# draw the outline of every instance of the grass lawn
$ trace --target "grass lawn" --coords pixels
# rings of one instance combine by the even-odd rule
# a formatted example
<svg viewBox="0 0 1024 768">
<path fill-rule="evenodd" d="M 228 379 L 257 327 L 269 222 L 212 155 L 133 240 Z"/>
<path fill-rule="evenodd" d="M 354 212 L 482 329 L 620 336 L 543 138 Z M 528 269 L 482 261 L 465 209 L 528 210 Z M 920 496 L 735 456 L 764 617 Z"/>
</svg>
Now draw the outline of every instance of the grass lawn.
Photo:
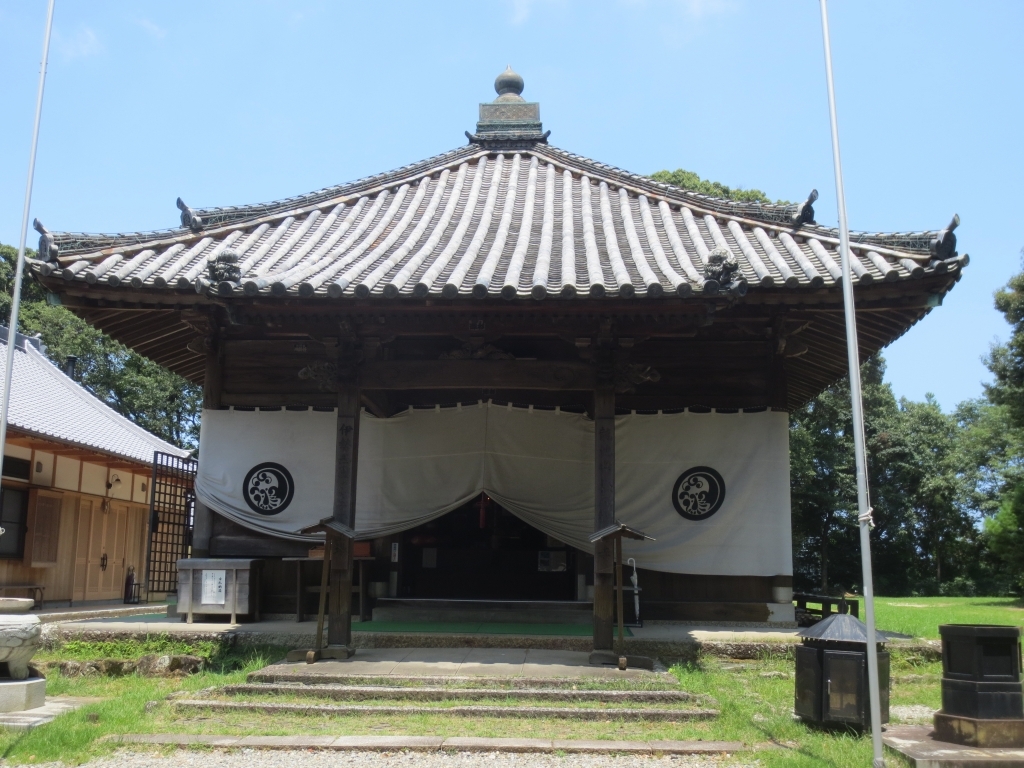
<svg viewBox="0 0 1024 768">
<path fill-rule="evenodd" d="M 754 758 L 765 768 L 811 766 L 841 768 L 870 765 L 870 738 L 849 730 L 825 731 L 806 726 L 792 717 L 793 687 L 793 662 L 775 658 L 733 663 L 709 657 L 693 665 L 672 668 L 682 690 L 710 696 L 721 714 L 715 721 L 641 722 L 449 717 L 444 712 L 393 716 L 266 715 L 250 713 L 173 709 L 164 698 L 174 691 L 189 691 L 243 681 L 247 673 L 283 656 L 283 649 L 267 648 L 213 654 L 212 670 L 188 678 L 92 677 L 65 678 L 51 671 L 47 694 L 97 697 L 101 700 L 28 733 L 0 731 L 0 756 L 11 764 L 29 764 L 60 760 L 73 765 L 113 751 L 118 746 L 102 737 L 127 733 L 208 733 L 241 735 L 356 734 L 566 738 L 571 739 L 691 739 L 743 741 L 757 751 L 738 756 L 738 762 L 749 764 Z M 939 706 L 940 664 L 894 652 L 892 664 L 892 705 Z M 49 658 L 101 658 L 103 646 L 77 643 L 62 651 L 47 653 Z M 124 658 L 140 655 L 165 641 L 156 638 L 134 648 L 119 646 Z M 902 764 L 892 756 L 889 765 Z"/>
<path fill-rule="evenodd" d="M 910 597 L 898 598 L 878 597 L 875 602 L 876 608 L 876 625 L 880 629 L 904 633 L 918 638 L 939 639 L 938 625 L 954 623 L 1011 625 L 1024 626 L 1024 601 L 1017 598 L 977 597 L 970 598 L 956 597 Z"/>
</svg>

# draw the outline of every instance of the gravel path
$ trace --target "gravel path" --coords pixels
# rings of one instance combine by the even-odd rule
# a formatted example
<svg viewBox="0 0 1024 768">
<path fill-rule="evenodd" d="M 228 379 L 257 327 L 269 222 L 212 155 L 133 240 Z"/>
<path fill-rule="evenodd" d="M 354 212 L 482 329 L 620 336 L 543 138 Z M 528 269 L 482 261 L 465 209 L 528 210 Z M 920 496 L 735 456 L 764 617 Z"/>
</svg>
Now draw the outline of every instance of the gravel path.
<svg viewBox="0 0 1024 768">
<path fill-rule="evenodd" d="M 742 763 L 697 756 L 673 756 L 659 757 L 591 755 L 568 755 L 563 757 L 545 754 L 412 752 L 398 753 L 309 751 L 274 750 L 270 751 L 243 749 L 230 751 L 202 751 L 180 750 L 167 755 L 149 752 L 124 751 L 85 764 L 85 768 L 320 768 L 327 766 L 357 766 L 361 768 L 490 768 L 714 768 L 756 766 L 756 761 Z M 49 768 L 57 768 L 60 764 L 51 763 Z"/>
</svg>

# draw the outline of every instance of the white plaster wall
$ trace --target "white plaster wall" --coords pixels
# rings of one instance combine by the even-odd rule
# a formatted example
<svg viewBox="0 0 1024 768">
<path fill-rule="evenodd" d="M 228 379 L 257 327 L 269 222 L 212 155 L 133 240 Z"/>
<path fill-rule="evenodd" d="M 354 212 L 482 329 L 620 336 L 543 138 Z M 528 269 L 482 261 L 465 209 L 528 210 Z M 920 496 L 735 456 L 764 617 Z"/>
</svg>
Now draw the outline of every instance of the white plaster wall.
<svg viewBox="0 0 1024 768">
<path fill-rule="evenodd" d="M 21 446 L 13 445 L 10 443 L 5 443 L 4 455 L 22 459 L 31 459 L 31 449 Z"/>
<path fill-rule="evenodd" d="M 31 482 L 36 485 L 47 487 L 53 485 L 54 458 L 53 454 L 37 451 L 35 454 L 35 462 L 32 468 L 32 478 Z"/>
<path fill-rule="evenodd" d="M 83 467 L 82 474 L 82 483 L 81 492 L 103 496 L 107 495 L 106 483 L 107 481 L 107 467 L 86 462 Z"/>
<path fill-rule="evenodd" d="M 77 491 L 79 482 L 80 461 L 62 456 L 57 456 L 55 469 L 53 486 L 62 489 Z"/>
<path fill-rule="evenodd" d="M 146 475 L 135 474 L 133 477 L 133 493 L 132 500 L 139 503 L 148 503 L 149 499 L 149 488 L 151 481 L 150 476 Z"/>
</svg>

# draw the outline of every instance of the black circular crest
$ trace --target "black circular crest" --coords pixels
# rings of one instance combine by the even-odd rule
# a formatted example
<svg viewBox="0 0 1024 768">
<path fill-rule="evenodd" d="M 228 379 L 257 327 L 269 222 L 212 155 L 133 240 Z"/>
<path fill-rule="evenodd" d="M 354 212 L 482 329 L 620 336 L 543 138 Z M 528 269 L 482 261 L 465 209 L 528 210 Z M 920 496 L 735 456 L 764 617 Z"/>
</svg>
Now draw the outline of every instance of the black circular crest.
<svg viewBox="0 0 1024 768">
<path fill-rule="evenodd" d="M 286 509 L 292 500 L 294 493 L 294 481 L 288 470 L 282 465 L 271 462 L 266 462 L 253 467 L 245 476 L 243 490 L 246 503 L 255 512 L 261 515 L 270 516 L 278 514 Z"/>
<path fill-rule="evenodd" d="M 674 484 L 672 500 L 676 511 L 684 518 L 690 520 L 704 520 L 719 510 L 724 501 L 726 489 L 722 476 L 713 467 L 699 466 L 684 471 Z"/>
</svg>

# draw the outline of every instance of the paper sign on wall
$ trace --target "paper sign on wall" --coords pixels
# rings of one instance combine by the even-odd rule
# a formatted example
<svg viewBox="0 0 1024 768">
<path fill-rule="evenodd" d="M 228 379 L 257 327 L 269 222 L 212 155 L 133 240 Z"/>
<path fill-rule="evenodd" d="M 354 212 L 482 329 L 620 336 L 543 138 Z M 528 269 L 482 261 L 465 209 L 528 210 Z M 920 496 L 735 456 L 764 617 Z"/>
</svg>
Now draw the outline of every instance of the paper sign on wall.
<svg viewBox="0 0 1024 768">
<path fill-rule="evenodd" d="M 201 603 L 209 605 L 225 605 L 225 592 L 226 570 L 204 570 L 202 573 L 202 584 Z"/>
</svg>

